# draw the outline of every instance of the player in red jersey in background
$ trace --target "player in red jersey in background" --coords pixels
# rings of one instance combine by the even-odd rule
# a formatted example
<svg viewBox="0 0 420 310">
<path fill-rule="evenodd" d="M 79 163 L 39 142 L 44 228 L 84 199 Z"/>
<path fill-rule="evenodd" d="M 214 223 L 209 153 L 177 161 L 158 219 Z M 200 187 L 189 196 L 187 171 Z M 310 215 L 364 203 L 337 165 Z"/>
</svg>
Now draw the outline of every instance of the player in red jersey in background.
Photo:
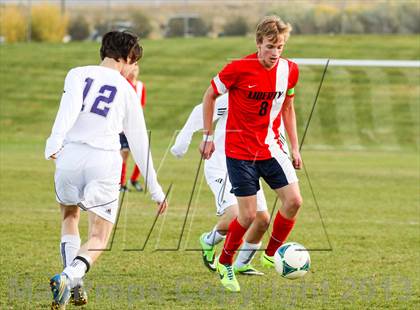
<svg viewBox="0 0 420 310">
<path fill-rule="evenodd" d="M 146 102 L 146 90 L 144 85 L 141 81 L 137 79 L 139 72 L 139 68 L 137 63 L 126 77 L 127 80 L 134 89 L 136 93 L 139 98 L 141 105 L 144 109 Z M 121 155 L 123 159 L 121 175 L 120 187 L 120 191 L 129 191 L 126 183 L 126 178 L 127 162 L 130 150 L 128 142 L 126 137 L 124 133 L 120 133 Z M 130 182 L 133 187 L 139 192 L 144 191 L 139 181 L 140 173 L 139 167 L 135 164 L 130 178 Z"/>
<path fill-rule="evenodd" d="M 257 52 L 232 62 L 225 66 L 212 81 L 203 98 L 204 137 L 200 147 L 200 151 L 204 159 L 209 159 L 214 151 L 212 120 L 215 100 L 219 95 L 229 92 L 229 103 L 225 147 L 227 168 L 233 192 L 237 198 L 239 207 L 239 216 L 230 223 L 223 250 L 218 260 L 217 269 L 224 287 L 229 291 L 238 292 L 240 287 L 232 268 L 233 257 L 241 244 L 244 235 L 255 219 L 256 213 L 256 194 L 260 187 L 258 178 L 262 177 L 277 194 L 282 204 L 274 220 L 272 234 L 268 245 L 261 258 L 263 266 L 274 266 L 273 257 L 276 250 L 284 242 L 294 226 L 296 216 L 302 202 L 297 176 L 294 169 L 300 169 L 302 165 L 299 149 L 293 100 L 294 88 L 298 79 L 298 68 L 296 64 L 281 57 L 286 42 L 291 30 L 290 24 L 285 24 L 278 16 L 267 16 L 259 23 L 256 30 L 256 40 Z M 291 144 L 292 162 L 283 150 L 278 129 L 282 119 Z"/>
</svg>

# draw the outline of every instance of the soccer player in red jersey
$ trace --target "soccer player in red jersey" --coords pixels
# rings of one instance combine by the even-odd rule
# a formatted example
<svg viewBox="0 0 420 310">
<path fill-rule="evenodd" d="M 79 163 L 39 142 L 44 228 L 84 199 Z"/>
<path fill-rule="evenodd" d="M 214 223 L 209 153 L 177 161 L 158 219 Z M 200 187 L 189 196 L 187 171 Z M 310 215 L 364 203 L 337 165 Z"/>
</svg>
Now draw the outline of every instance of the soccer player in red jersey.
<svg viewBox="0 0 420 310">
<path fill-rule="evenodd" d="M 203 140 L 200 146 L 200 151 L 204 159 L 209 159 L 214 151 L 212 120 L 215 100 L 219 95 L 229 92 L 229 103 L 225 147 L 227 168 L 233 192 L 237 198 L 239 207 L 239 216 L 230 223 L 223 250 L 218 260 L 217 269 L 223 285 L 228 291 L 239 292 L 240 287 L 232 268 L 233 257 L 241 244 L 244 235 L 256 217 L 256 194 L 259 189 L 259 180 L 261 176 L 277 194 L 282 204 L 274 220 L 272 234 L 268 245 L 261 258 L 263 265 L 274 266 L 273 257 L 276 250 L 286 239 L 293 227 L 298 210 L 302 204 L 302 200 L 295 169 L 301 169 L 302 163 L 299 149 L 293 100 L 294 88 L 298 79 L 298 66 L 294 63 L 280 56 L 291 31 L 291 24 L 286 24 L 278 16 L 269 16 L 262 19 L 256 30 L 256 42 L 257 52 L 227 64 L 212 81 L 203 98 L 203 111 L 204 131 Z M 284 151 L 278 129 L 282 119 L 291 145 L 292 161 Z"/>
<path fill-rule="evenodd" d="M 135 91 L 140 101 L 142 107 L 144 108 L 146 101 L 146 90 L 143 82 L 137 79 L 139 72 L 139 68 L 137 63 L 126 77 L 127 80 L 132 87 Z M 121 155 L 123 159 L 121 175 L 120 187 L 120 191 L 129 191 L 126 183 L 126 178 L 127 162 L 130 150 L 130 148 L 126 137 L 124 133 L 120 133 Z M 144 191 L 139 181 L 140 173 L 139 167 L 135 164 L 130 178 L 130 182 L 133 187 L 139 192 Z"/>
</svg>

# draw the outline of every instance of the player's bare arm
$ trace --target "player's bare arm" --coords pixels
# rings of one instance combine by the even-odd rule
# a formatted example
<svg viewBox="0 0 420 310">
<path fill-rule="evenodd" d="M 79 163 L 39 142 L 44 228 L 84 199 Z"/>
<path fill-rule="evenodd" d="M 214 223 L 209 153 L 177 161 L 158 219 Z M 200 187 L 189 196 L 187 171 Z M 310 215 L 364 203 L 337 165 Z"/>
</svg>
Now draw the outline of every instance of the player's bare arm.
<svg viewBox="0 0 420 310">
<path fill-rule="evenodd" d="M 282 110 L 282 115 L 286 131 L 290 141 L 291 145 L 292 155 L 292 159 L 293 165 L 295 169 L 301 169 L 302 165 L 302 162 L 299 149 L 299 146 L 297 133 L 296 118 L 294 107 L 294 97 L 287 97 L 284 102 Z"/>
<path fill-rule="evenodd" d="M 199 149 L 203 159 L 209 159 L 214 151 L 215 149 L 213 138 L 213 117 L 215 102 L 218 95 L 214 91 L 212 86 L 209 86 L 204 95 L 203 100 L 203 140 L 200 145 Z"/>
</svg>

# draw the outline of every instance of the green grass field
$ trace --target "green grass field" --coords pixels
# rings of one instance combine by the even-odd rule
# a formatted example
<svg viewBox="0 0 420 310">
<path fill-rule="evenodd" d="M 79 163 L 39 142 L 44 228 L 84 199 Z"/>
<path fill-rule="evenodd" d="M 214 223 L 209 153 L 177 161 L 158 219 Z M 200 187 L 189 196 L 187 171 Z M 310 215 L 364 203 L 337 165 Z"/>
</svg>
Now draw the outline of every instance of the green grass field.
<svg viewBox="0 0 420 310">
<path fill-rule="evenodd" d="M 131 192 L 126 195 L 111 251 L 105 252 L 86 278 L 90 301 L 86 309 L 257 309 L 303 308 L 308 309 L 351 309 L 374 308 L 417 309 L 420 302 L 420 274 L 419 143 L 420 69 L 348 68 L 330 67 L 303 147 L 302 154 L 330 241 L 330 247 L 304 171 L 298 171 L 304 202 L 297 224 L 290 238 L 312 249 L 330 249 L 330 251 L 311 251 L 312 270 L 305 278 L 294 281 L 283 279 L 274 271 L 267 269 L 264 277 L 240 277 L 242 294 L 234 295 L 223 292 L 217 276 L 207 271 L 202 264 L 197 242 L 199 235 L 213 227 L 216 221 L 213 199 L 201 173 L 190 209 L 188 205 L 199 160 L 197 149 L 199 138 L 195 139 L 185 159 L 177 160 L 167 153 L 177 129 L 181 128 L 193 106 L 199 102 L 211 78 L 229 59 L 254 52 L 251 38 L 207 39 L 144 41 L 145 55 L 141 63 L 141 79 L 146 83 L 148 94 L 146 120 L 152 132 L 152 149 L 161 184 L 166 188 L 173 182 L 169 211 L 158 221 L 146 244 L 146 239 L 154 219 L 154 207 L 148 196 Z M 56 113 L 66 72 L 72 67 L 99 62 L 97 43 L 73 43 L 69 44 L 32 44 L 0 45 L 0 217 L 0 309 L 46 309 L 50 302 L 48 277 L 61 270 L 59 251 L 60 214 L 54 199 L 53 177 L 54 164 L 43 159 L 44 145 Z M 286 57 L 376 59 L 418 59 L 420 48 L 418 36 L 299 36 L 290 38 Z M 299 135 L 303 133 L 323 68 L 302 66 L 296 100 Z M 81 222 L 82 241 L 87 229 L 86 215 Z M 274 195 L 266 188 L 269 207 L 274 205 Z M 254 264 L 259 268 L 259 254 Z"/>
</svg>

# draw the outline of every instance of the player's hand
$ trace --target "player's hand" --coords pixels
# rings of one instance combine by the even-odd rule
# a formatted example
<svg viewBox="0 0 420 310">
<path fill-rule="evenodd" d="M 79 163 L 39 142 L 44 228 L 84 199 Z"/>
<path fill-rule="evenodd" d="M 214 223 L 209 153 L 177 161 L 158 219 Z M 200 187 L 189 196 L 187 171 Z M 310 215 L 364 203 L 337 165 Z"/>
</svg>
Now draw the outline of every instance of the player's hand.
<svg viewBox="0 0 420 310">
<path fill-rule="evenodd" d="M 158 214 L 163 214 L 168 206 L 166 199 L 163 202 L 159 203 L 157 203 L 158 209 Z"/>
<path fill-rule="evenodd" d="M 174 156 L 178 158 L 182 158 L 186 153 L 188 151 L 189 143 L 184 143 L 180 144 L 175 144 L 171 147 L 170 151 Z"/>
<path fill-rule="evenodd" d="M 199 148 L 200 153 L 203 159 L 209 159 L 212 155 L 215 150 L 215 146 L 213 141 L 202 141 Z"/>
<path fill-rule="evenodd" d="M 294 168 L 299 170 L 300 169 L 302 168 L 302 161 L 301 156 L 299 150 L 292 150 L 292 163 Z"/>
</svg>

